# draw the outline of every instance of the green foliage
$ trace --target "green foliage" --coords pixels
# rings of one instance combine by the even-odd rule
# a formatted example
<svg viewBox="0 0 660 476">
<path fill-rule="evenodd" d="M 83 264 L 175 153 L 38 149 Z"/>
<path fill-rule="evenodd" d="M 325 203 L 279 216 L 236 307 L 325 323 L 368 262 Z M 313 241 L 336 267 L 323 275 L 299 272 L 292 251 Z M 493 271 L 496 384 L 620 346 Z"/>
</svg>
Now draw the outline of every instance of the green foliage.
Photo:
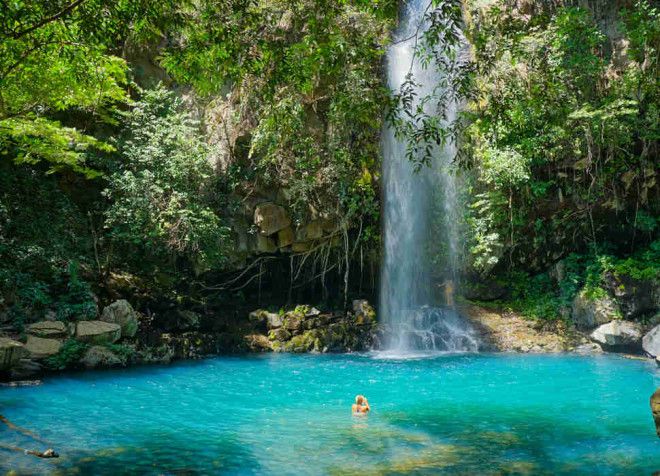
<svg viewBox="0 0 660 476">
<path fill-rule="evenodd" d="M 48 369 L 55 370 L 63 370 L 76 367 L 83 356 L 89 347 L 87 344 L 77 341 L 73 339 L 69 339 L 62 345 L 58 353 L 50 357 L 45 360 L 45 365 Z"/>
<path fill-rule="evenodd" d="M 87 220 L 79 204 L 60 187 L 56 176 L 43 176 L 42 169 L 36 170 L 26 166 L 5 162 L 0 164 L 0 312 L 5 308 L 19 329 L 25 323 L 43 318 L 48 311 L 54 311 L 62 320 L 94 317 L 96 313 L 96 305 L 88 282 L 89 268 L 91 263 L 92 247 Z M 75 178 L 70 184 L 76 184 Z"/>
<path fill-rule="evenodd" d="M 56 308 L 56 312 L 58 320 L 66 321 L 94 319 L 98 312 L 97 306 L 89 283 L 80 279 L 79 274 L 79 266 L 77 262 L 71 261 L 68 266 L 68 273 L 65 286 L 66 291 L 57 297 Z"/>
<path fill-rule="evenodd" d="M 180 30 L 178 38 L 164 53 L 163 64 L 176 79 L 192 84 L 202 94 L 217 93 L 229 85 L 234 86 L 231 98 L 240 117 L 233 119 L 236 124 L 251 124 L 248 143 L 232 149 L 232 162 L 238 190 L 250 190 L 256 177 L 267 187 L 276 187 L 286 191 L 289 207 L 300 221 L 308 219 L 310 214 L 332 216 L 349 226 L 365 223 L 363 237 L 374 238 L 377 234 L 378 193 L 375 182 L 378 171 L 382 105 L 388 98 L 382 83 L 380 67 L 389 28 L 396 13 L 396 2 L 389 0 L 380 1 L 278 0 L 258 3 L 243 0 L 199 1 L 196 20 Z"/>
<path fill-rule="evenodd" d="M 134 347 L 128 345 L 122 344 L 111 344 L 104 346 L 107 348 L 114 354 L 119 358 L 123 365 L 125 365 L 131 361 L 135 355 L 136 351 Z"/>
<path fill-rule="evenodd" d="M 167 262 L 170 257 L 182 256 L 194 263 L 196 269 L 201 270 L 220 263 L 227 229 L 221 225 L 219 217 L 210 206 L 212 202 L 211 177 L 213 172 L 208 161 L 209 151 L 196 123 L 187 112 L 181 112 L 181 104 L 174 94 L 161 88 L 144 92 L 142 99 L 134 105 L 125 118 L 125 125 L 120 147 L 122 161 L 108 179 L 108 186 L 103 193 L 112 202 L 106 212 L 105 225 L 115 246 L 142 260 L 144 256 Z"/>
<path fill-rule="evenodd" d="M 574 7 L 545 7 L 531 16 L 520 16 L 503 2 L 492 2 L 487 8 L 475 2 L 468 3 L 468 36 L 475 48 L 474 98 L 465 114 L 459 165 L 470 171 L 469 182 L 472 192 L 468 209 L 470 263 L 481 273 L 490 272 L 496 262 L 513 270 L 518 267 L 539 270 L 571 250 L 612 243 L 619 249 L 633 249 L 653 241 L 658 213 L 657 160 L 660 131 L 657 105 L 660 99 L 658 57 L 658 10 L 648 0 L 640 0 L 619 13 L 621 27 L 631 45 L 628 59 L 609 54 L 607 39 L 588 10 Z"/>
<path fill-rule="evenodd" d="M 611 278 L 620 278 L 625 276 L 638 280 L 648 280 L 660 282 L 660 242 L 655 241 L 646 248 L 627 258 L 621 258 L 596 250 L 586 254 L 572 253 L 560 262 L 561 273 L 553 278 L 546 272 L 533 276 L 528 273 L 519 271 L 507 273 L 501 276 L 499 284 L 507 288 L 509 292 L 505 298 L 490 304 L 496 307 L 515 311 L 531 319 L 557 319 L 565 316 L 578 292 L 583 292 L 588 299 L 597 299 L 608 295 L 607 288 L 612 285 Z"/>
</svg>

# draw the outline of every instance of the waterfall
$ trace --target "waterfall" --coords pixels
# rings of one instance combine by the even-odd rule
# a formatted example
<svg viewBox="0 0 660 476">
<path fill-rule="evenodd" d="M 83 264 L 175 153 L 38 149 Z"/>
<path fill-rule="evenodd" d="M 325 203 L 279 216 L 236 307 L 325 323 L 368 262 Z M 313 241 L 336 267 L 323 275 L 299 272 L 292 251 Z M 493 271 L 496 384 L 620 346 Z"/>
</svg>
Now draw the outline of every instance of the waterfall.
<svg viewBox="0 0 660 476">
<path fill-rule="evenodd" d="M 379 312 L 386 331 L 384 349 L 395 352 L 424 351 L 476 351 L 478 346 L 474 332 L 457 313 L 453 305 L 453 290 L 457 268 L 460 235 L 458 225 L 457 185 L 455 176 L 447 170 L 456 153 L 454 143 L 433 149 L 433 163 L 416 173 L 413 164 L 406 156 L 406 143 L 397 138 L 391 125 L 387 124 L 382 132 L 383 172 L 383 214 L 384 252 L 381 280 Z M 425 69 L 415 56 L 415 33 L 426 29 L 425 14 L 430 0 L 411 0 L 404 3 L 400 24 L 387 55 L 388 86 L 396 92 L 403 83 L 408 73 L 412 72 L 416 84 L 416 102 L 428 95 L 439 83 L 439 75 L 432 65 Z M 441 265 L 434 265 L 431 250 L 441 239 L 445 257 Z M 447 108 L 447 122 L 452 121 L 457 111 L 455 103 Z M 433 226 L 436 217 L 442 217 L 442 229 Z M 438 282 L 433 276 L 444 275 L 444 284 Z M 433 104 L 424 105 L 426 111 L 431 113 Z M 433 266 L 443 266 L 441 271 Z"/>
</svg>

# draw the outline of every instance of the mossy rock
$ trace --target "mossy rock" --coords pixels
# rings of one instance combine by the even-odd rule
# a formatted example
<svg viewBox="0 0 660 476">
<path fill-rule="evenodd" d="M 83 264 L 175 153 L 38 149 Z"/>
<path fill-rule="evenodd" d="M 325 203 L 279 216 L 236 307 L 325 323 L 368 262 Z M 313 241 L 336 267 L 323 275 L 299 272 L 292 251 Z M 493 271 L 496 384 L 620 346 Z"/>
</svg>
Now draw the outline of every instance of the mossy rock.
<svg viewBox="0 0 660 476">
<path fill-rule="evenodd" d="M 309 352 L 313 350 L 318 350 L 316 346 L 317 342 L 317 337 L 315 331 L 308 331 L 304 333 L 293 337 L 284 345 L 284 349 L 288 352 L 301 353 Z"/>
</svg>

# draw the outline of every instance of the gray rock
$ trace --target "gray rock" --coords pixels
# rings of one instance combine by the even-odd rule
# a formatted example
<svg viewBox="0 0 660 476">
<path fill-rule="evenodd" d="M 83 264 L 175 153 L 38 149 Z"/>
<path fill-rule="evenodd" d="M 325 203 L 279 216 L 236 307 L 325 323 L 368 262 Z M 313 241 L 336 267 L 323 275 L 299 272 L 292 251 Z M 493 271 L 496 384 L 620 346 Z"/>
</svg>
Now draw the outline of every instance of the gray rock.
<svg viewBox="0 0 660 476">
<path fill-rule="evenodd" d="M 660 325 L 657 325 L 643 337 L 642 342 L 642 347 L 645 352 L 651 356 L 656 357 L 660 357 Z"/>
<path fill-rule="evenodd" d="M 314 307 L 312 307 L 305 313 L 305 317 L 316 317 L 320 315 L 321 313 L 321 311 Z"/>
<path fill-rule="evenodd" d="M 58 353 L 64 341 L 58 339 L 37 337 L 32 335 L 29 335 L 25 346 L 32 359 L 43 359 L 49 357 Z"/>
<path fill-rule="evenodd" d="M 573 351 L 578 354 L 586 355 L 599 353 L 603 353 L 602 347 L 598 344 L 593 342 L 589 343 L 582 344 L 576 347 Z"/>
<path fill-rule="evenodd" d="M 109 367 L 114 367 L 122 365 L 123 363 L 119 357 L 106 347 L 96 345 L 89 348 L 79 362 L 86 368 L 89 369 Z"/>
<path fill-rule="evenodd" d="M 77 323 L 76 330 L 76 338 L 83 342 L 91 344 L 100 344 L 98 345 L 113 343 L 120 339 L 121 335 L 121 326 L 118 324 L 101 321 L 81 321 Z"/>
<path fill-rule="evenodd" d="M 609 322 L 621 316 L 620 311 L 615 301 L 608 296 L 593 298 L 589 297 L 584 289 L 576 295 L 573 301 L 571 315 L 573 321 L 578 329 L 587 330 Z"/>
<path fill-rule="evenodd" d="M 604 346 L 617 350 L 636 350 L 640 347 L 642 336 L 642 330 L 640 325 L 630 321 L 616 320 L 609 323 L 601 325 L 590 334 L 591 339 Z"/>
<path fill-rule="evenodd" d="M 43 321 L 28 325 L 26 330 L 28 334 L 40 337 L 60 338 L 64 338 L 68 336 L 68 330 L 65 324 L 60 321 Z"/>
<path fill-rule="evenodd" d="M 275 204 L 268 202 L 259 204 L 255 207 L 254 216 L 254 222 L 263 236 L 269 236 L 291 225 L 291 220 L 284 208 Z"/>
<path fill-rule="evenodd" d="M 22 343 L 8 338 L 0 337 L 0 370 L 8 370 L 17 364 L 23 357 L 27 355 L 27 351 Z"/>
<path fill-rule="evenodd" d="M 134 337 L 138 328 L 138 318 L 137 314 L 128 301 L 122 299 L 114 302 L 103 309 L 100 320 L 109 323 L 118 324 L 121 328 L 121 335 L 125 337 Z"/>
</svg>

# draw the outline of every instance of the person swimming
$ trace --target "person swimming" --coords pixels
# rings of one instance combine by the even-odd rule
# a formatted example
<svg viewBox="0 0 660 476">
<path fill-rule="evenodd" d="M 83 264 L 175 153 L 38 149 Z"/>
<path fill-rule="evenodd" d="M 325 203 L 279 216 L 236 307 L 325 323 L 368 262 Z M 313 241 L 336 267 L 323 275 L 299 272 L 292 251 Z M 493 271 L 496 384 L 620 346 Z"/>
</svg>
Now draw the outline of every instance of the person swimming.
<svg viewBox="0 0 660 476">
<path fill-rule="evenodd" d="M 366 415 L 370 411 L 370 407 L 367 398 L 362 395 L 357 395 L 355 398 L 355 404 L 352 405 L 352 411 L 353 415 Z"/>
</svg>

